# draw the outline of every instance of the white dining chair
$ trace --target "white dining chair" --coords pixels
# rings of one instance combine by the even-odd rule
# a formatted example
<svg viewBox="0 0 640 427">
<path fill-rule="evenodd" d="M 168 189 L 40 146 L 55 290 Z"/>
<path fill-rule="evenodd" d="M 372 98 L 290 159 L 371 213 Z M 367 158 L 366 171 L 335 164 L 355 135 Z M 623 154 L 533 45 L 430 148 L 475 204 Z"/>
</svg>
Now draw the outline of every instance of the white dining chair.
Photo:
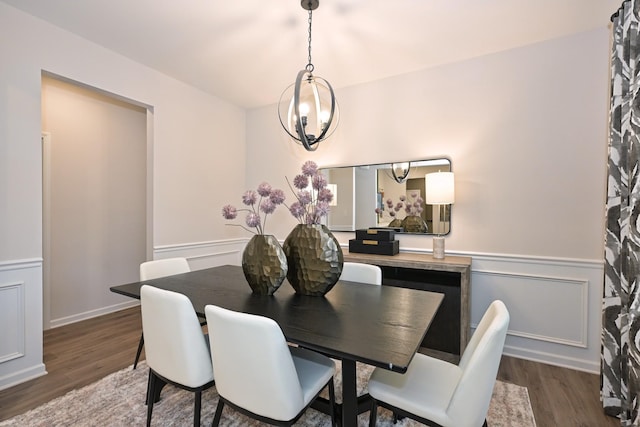
<svg viewBox="0 0 640 427">
<path fill-rule="evenodd" d="M 382 406 L 401 416 L 405 416 L 427 425 L 438 425 L 444 427 L 473 427 L 486 426 L 486 418 L 504 345 L 510 317 L 507 309 L 502 301 L 496 300 L 489 306 L 464 352 L 458 365 L 417 353 L 411 362 L 406 373 L 402 374 L 379 368 L 374 370 L 369 380 L 368 389 L 373 400 L 370 415 L 370 427 L 375 426 L 378 406 Z"/>
<path fill-rule="evenodd" d="M 206 305 L 205 312 L 209 328 L 211 355 L 216 371 L 216 387 L 219 395 L 219 399 L 212 426 L 218 426 L 225 405 L 262 422 L 278 425 L 292 425 L 305 411 L 325 387 L 329 386 L 331 421 L 335 425 L 333 410 L 335 403 L 333 377 L 336 368 L 332 359 L 301 347 L 289 347 L 281 329 L 275 321 L 265 317 L 232 311 L 213 305 Z"/>
<path fill-rule="evenodd" d="M 146 360 L 149 367 L 149 377 L 147 393 L 147 426 L 150 426 L 154 403 L 158 399 L 163 385 L 167 383 L 195 393 L 194 404 L 194 426 L 200 426 L 201 392 L 214 385 L 214 376 L 209 347 L 197 316 L 189 299 L 183 294 L 156 288 L 148 285 L 143 285 L 140 290 L 143 331 L 146 342 Z"/>
<path fill-rule="evenodd" d="M 191 271 L 189 264 L 186 258 L 180 257 L 174 257 L 176 258 L 171 258 L 148 261 L 140 264 L 140 281 L 150 280 L 163 277 L 189 272 Z"/>
<path fill-rule="evenodd" d="M 144 281 L 184 273 L 191 271 L 187 259 L 185 258 L 175 257 L 177 258 L 172 258 L 149 261 L 141 263 L 139 269 L 139 273 L 140 281 Z M 133 366 L 135 370 L 139 361 L 144 344 L 144 334 L 141 334 Z"/>
<path fill-rule="evenodd" d="M 366 283 L 376 285 L 382 285 L 382 271 L 380 267 L 376 265 L 362 263 L 348 262 L 344 262 L 340 280 Z"/>
</svg>

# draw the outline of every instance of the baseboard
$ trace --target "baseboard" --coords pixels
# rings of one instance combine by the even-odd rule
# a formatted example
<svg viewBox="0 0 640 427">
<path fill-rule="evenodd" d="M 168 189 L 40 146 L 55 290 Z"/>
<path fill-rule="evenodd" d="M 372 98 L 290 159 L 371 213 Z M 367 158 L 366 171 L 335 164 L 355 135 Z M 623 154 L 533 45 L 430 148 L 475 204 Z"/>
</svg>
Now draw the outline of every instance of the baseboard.
<svg viewBox="0 0 640 427">
<path fill-rule="evenodd" d="M 98 309 L 88 311 L 63 318 L 51 320 L 50 325 L 51 328 L 55 328 L 104 315 L 140 305 L 138 300 L 131 300 L 125 302 L 100 308 Z"/>
<path fill-rule="evenodd" d="M 503 353 L 504 355 L 512 357 L 559 367 L 581 371 L 593 374 L 600 374 L 600 363 L 589 362 L 582 359 L 566 357 L 556 354 L 535 351 L 528 349 L 519 348 L 511 346 L 505 346 Z"/>
<path fill-rule="evenodd" d="M 15 372 L 0 378 L 0 390 L 7 389 L 17 385 L 34 379 L 48 374 L 43 363 L 29 367 L 28 369 Z"/>
</svg>

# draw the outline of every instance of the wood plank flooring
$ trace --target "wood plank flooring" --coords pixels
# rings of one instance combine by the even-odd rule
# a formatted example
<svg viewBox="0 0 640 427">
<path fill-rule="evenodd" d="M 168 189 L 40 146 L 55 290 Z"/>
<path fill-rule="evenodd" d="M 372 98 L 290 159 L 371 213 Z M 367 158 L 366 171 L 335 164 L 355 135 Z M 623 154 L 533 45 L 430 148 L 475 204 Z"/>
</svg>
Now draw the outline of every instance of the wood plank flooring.
<svg viewBox="0 0 640 427">
<path fill-rule="evenodd" d="M 132 365 L 141 331 L 141 323 L 139 307 L 130 309 L 46 331 L 44 335 L 44 361 L 49 374 L 0 392 L 0 421 L 10 418 L 46 402 L 71 390 L 91 383 L 111 373 Z M 595 375 L 504 356 L 502 360 L 498 378 L 505 381 L 528 387 L 534 413 L 538 427 L 614 427 L 620 425 L 619 420 L 604 415 L 599 399 L 599 377 Z"/>
</svg>

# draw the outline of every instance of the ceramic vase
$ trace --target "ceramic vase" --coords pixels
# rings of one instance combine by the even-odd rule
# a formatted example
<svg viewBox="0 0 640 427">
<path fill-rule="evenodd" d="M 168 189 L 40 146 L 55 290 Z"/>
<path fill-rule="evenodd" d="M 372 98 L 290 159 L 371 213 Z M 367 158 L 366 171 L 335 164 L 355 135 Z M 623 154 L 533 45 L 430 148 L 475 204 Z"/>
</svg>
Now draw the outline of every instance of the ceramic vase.
<svg viewBox="0 0 640 427">
<path fill-rule="evenodd" d="M 402 226 L 402 220 L 398 218 L 394 218 L 388 225 L 388 227 L 395 228 L 401 228 Z"/>
<path fill-rule="evenodd" d="M 331 290 L 341 275 L 343 264 L 343 253 L 338 241 L 325 225 L 317 224 L 298 224 L 290 233 L 284 243 L 283 247 L 288 263 L 287 279 L 297 293 L 303 295 L 320 296 L 324 295 Z"/>
<path fill-rule="evenodd" d="M 254 294 L 265 295 L 272 295 L 280 286 L 287 275 L 288 267 L 286 257 L 282 247 L 274 236 L 270 235 L 254 235 L 245 247 L 242 257 L 242 268 L 246 279 Z"/>
<path fill-rule="evenodd" d="M 402 226 L 405 232 L 412 233 L 428 233 L 428 227 L 425 221 L 420 216 L 414 215 L 409 215 L 402 220 Z"/>
</svg>

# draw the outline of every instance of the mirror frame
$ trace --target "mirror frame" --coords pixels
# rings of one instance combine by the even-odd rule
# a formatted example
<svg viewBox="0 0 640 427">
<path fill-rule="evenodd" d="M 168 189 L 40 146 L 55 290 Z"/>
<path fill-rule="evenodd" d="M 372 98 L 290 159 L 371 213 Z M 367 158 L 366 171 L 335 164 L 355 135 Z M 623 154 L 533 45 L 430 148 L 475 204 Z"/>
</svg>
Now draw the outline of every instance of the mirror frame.
<svg viewBox="0 0 640 427">
<path fill-rule="evenodd" d="M 425 199 L 425 174 L 433 172 L 452 172 L 452 161 L 447 157 L 439 157 L 398 162 L 325 167 L 319 169 L 325 176 L 334 195 L 329 214 L 323 222 L 332 232 L 353 232 L 358 229 L 389 226 L 394 217 L 390 216 L 390 211 L 397 212 L 396 218 L 404 219 L 407 200 Z M 428 228 L 428 232 L 422 232 L 422 226 L 416 227 L 409 225 L 409 230 L 396 231 L 397 233 L 419 235 L 448 235 L 451 231 L 451 205 L 428 205 L 424 200 L 417 212 Z M 405 196 L 404 202 L 400 201 L 400 196 Z M 392 204 L 390 210 L 388 202 L 390 198 Z M 438 220 L 444 213 L 444 221 Z M 396 227 L 398 221 L 390 226 Z M 398 210 L 400 202 L 403 206 Z"/>
</svg>

